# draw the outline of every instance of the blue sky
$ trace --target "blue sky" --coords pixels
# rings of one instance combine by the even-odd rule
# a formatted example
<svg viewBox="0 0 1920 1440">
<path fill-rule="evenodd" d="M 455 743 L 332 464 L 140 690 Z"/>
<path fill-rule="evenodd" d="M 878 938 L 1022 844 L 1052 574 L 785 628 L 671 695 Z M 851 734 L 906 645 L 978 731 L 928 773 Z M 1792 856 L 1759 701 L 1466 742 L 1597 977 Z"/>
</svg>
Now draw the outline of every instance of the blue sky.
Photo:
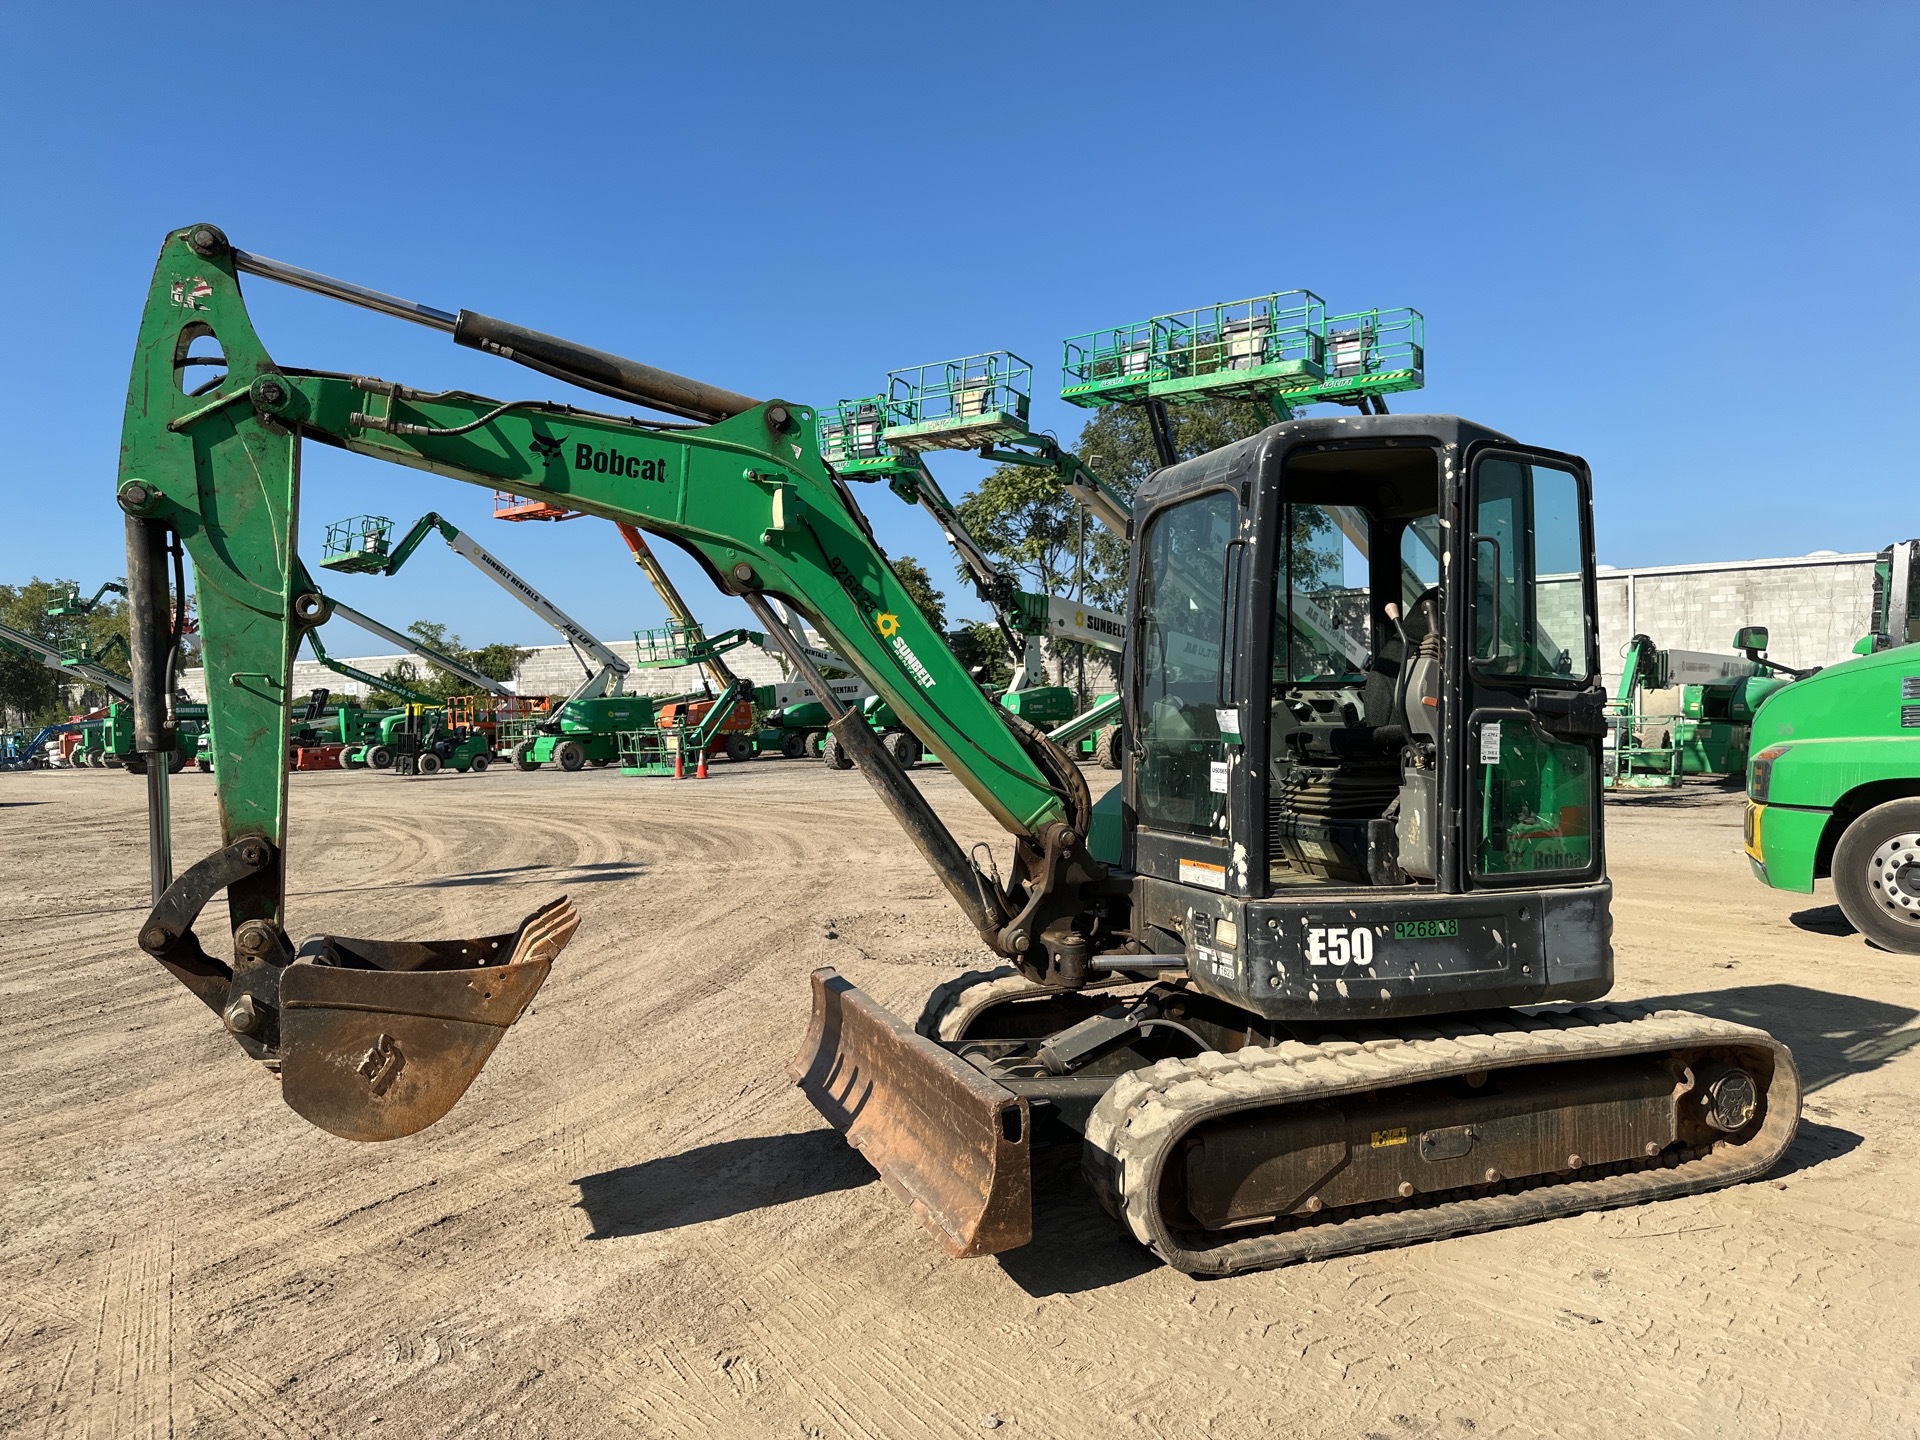
<svg viewBox="0 0 1920 1440">
<path fill-rule="evenodd" d="M 1109 323 L 1275 289 L 1313 288 L 1336 310 L 1407 304 L 1427 315 L 1428 388 L 1395 408 L 1456 412 L 1593 462 L 1601 561 L 1619 565 L 1875 548 L 1920 529 L 1906 421 L 1916 380 L 1914 75 L 1920 8 L 1889 4 L 1441 5 L 424 5 L 252 10 L 264 23 L 158 6 L 10 6 L 0 52 L 0 176 L 12 221 L 0 229 L 11 324 L 0 363 L 1 580 L 68 575 L 91 584 L 125 569 L 112 481 L 133 334 L 160 237 L 172 226 L 211 219 L 243 247 L 443 307 L 477 309 L 747 392 L 819 403 L 880 388 L 888 368 L 1001 347 L 1036 362 L 1036 422 L 1071 439 L 1084 415 L 1054 399 L 1061 339 Z M 407 521 L 430 508 L 450 515 L 606 639 L 661 617 L 609 526 L 495 524 L 485 492 L 308 446 L 303 513 L 309 559 L 326 521 L 369 510 Z M 417 328 L 256 281 L 247 290 L 262 336 L 279 361 L 491 394 L 597 401 Z M 443 619 L 471 641 L 547 642 L 551 633 L 449 553 L 432 550 L 392 580 L 340 579 L 342 598 L 393 622 Z M 884 491 L 860 492 L 885 546 L 951 574 L 936 531 Z M 738 623 L 683 556 L 669 563 L 709 624 Z M 955 493 L 980 470 L 964 455 L 936 467 Z"/>
</svg>

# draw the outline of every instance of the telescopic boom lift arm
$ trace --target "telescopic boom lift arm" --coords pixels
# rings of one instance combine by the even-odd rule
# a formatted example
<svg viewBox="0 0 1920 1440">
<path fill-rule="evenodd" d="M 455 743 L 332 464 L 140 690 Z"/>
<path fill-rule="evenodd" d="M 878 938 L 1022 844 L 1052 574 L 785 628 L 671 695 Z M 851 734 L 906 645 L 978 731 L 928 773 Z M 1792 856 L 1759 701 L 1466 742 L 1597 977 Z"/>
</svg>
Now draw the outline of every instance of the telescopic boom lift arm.
<svg viewBox="0 0 1920 1440">
<path fill-rule="evenodd" d="M 48 669 L 105 690 L 120 700 L 131 700 L 134 690 L 127 679 L 91 662 L 63 657 L 58 648 L 14 628 L 0 624 L 0 642 L 38 661 Z"/>
<path fill-rule="evenodd" d="M 593 698 L 610 692 L 618 695 L 631 666 L 477 541 L 442 516 L 430 512 L 416 521 L 403 538 L 377 563 L 356 563 L 354 554 L 323 561 L 328 567 L 359 573 L 394 574 L 405 564 L 428 534 L 437 532 L 450 548 L 481 571 L 560 634 L 577 653 L 583 652 L 593 663 L 582 662 L 587 677 L 568 699 Z M 411 645 L 383 627 L 368 627 L 396 642 Z M 444 664 L 443 659 L 430 657 L 435 664 Z M 494 688 L 494 694 L 512 693 Z"/>
<path fill-rule="evenodd" d="M 316 660 L 335 673 L 368 685 L 371 690 L 385 690 L 415 704 L 431 705 L 439 703 L 434 697 L 397 682 L 374 675 L 335 659 L 327 653 L 317 630 L 307 632 L 307 640 Z"/>
<path fill-rule="evenodd" d="M 508 697 L 516 693 L 510 685 L 492 678 L 424 644 L 412 636 L 389 627 L 365 615 L 333 597 L 327 597 L 332 615 L 382 638 L 477 689 L 498 697 Z M 314 649 L 323 663 L 333 664 L 320 652 L 317 632 L 312 632 Z M 375 681 L 382 686 L 391 689 L 384 681 Z"/>
</svg>

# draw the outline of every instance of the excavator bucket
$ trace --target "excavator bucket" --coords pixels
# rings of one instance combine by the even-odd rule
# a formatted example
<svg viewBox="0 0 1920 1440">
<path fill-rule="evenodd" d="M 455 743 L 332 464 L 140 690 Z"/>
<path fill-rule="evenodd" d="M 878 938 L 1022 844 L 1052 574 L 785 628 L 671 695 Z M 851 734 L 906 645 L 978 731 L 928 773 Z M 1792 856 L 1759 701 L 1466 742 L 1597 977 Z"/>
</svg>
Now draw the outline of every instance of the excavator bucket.
<svg viewBox="0 0 1920 1440">
<path fill-rule="evenodd" d="M 844 1134 L 955 1257 L 981 1256 L 1016 1248 L 1032 1239 L 1032 1213 L 1028 1102 L 932 1041 L 925 1039 L 828 967 L 813 972 L 811 1028 L 788 1074 L 829 1121 Z"/>
<path fill-rule="evenodd" d="M 307 943 L 279 980 L 283 1099 L 308 1121 L 341 1137 L 359 1141 L 387 1140 L 411 1134 L 439 1120 L 465 1092 L 501 1038 L 537 993 L 557 956 L 579 927 L 578 913 L 564 896 L 537 910 L 513 932 L 467 940 L 412 942 L 325 937 Z"/>
</svg>

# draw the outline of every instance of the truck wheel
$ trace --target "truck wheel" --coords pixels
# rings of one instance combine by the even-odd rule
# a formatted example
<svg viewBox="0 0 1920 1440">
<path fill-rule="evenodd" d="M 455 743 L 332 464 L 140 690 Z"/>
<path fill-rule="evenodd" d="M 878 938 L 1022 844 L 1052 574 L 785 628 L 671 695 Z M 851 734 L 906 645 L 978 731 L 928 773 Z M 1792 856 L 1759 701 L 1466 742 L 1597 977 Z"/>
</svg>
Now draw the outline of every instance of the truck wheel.
<svg viewBox="0 0 1920 1440">
<path fill-rule="evenodd" d="M 785 759 L 799 759 L 806 756 L 808 749 L 808 737 L 800 732 L 790 732 L 782 736 L 781 745 L 781 753 Z"/>
<path fill-rule="evenodd" d="M 432 775 L 438 773 L 442 768 L 442 762 L 439 755 L 431 751 L 421 752 L 416 761 L 416 769 L 418 774 L 425 775 Z"/>
<path fill-rule="evenodd" d="M 1853 821 L 1839 839 L 1830 865 L 1838 901 L 1848 920 L 1869 939 L 1886 950 L 1920 956 L 1920 798 L 1906 798 L 1878 805 Z"/>
<path fill-rule="evenodd" d="M 472 757 L 469 767 L 470 773 L 479 774 L 485 772 L 491 763 L 491 757 L 485 752 L 479 752 Z"/>
<path fill-rule="evenodd" d="M 890 732 L 884 739 L 884 746 L 903 769 L 911 769 L 918 765 L 924 752 L 920 739 L 909 731 Z"/>
<path fill-rule="evenodd" d="M 748 736 L 737 733 L 726 736 L 724 749 L 727 760 L 736 763 L 742 763 L 752 760 L 756 754 L 754 744 Z"/>
<path fill-rule="evenodd" d="M 203 773 L 211 773 L 213 766 L 212 761 L 205 759 L 199 759 L 195 762 L 198 769 Z"/>
<path fill-rule="evenodd" d="M 829 733 L 824 730 L 816 730 L 808 733 L 806 740 L 806 752 L 809 757 L 817 759 L 822 756 L 824 745 Z"/>
<path fill-rule="evenodd" d="M 365 760 L 368 767 L 376 769 L 388 769 L 393 766 L 395 758 L 393 750 L 386 745 L 375 745 L 366 752 Z"/>
<path fill-rule="evenodd" d="M 147 771 L 147 763 L 144 755 L 136 753 L 128 755 L 122 762 L 122 767 L 127 773 L 135 775 L 145 775 Z"/>
<path fill-rule="evenodd" d="M 1100 768 L 1117 771 L 1122 765 L 1122 735 L 1120 725 L 1113 725 L 1104 728 L 1098 732 L 1095 749 L 1095 757 Z"/>
<path fill-rule="evenodd" d="M 583 768 L 586 761 L 584 747 L 572 740 L 561 741 L 555 748 L 554 756 L 563 770 L 569 772 L 576 772 Z"/>
<path fill-rule="evenodd" d="M 853 768 L 853 761 L 845 752 L 838 739 L 831 732 L 827 732 L 821 748 L 820 758 L 829 770 L 848 770 Z"/>
<path fill-rule="evenodd" d="M 532 755 L 532 741 L 520 741 L 513 746 L 509 754 L 510 761 L 518 770 L 530 772 L 540 768 L 541 762 Z"/>
</svg>

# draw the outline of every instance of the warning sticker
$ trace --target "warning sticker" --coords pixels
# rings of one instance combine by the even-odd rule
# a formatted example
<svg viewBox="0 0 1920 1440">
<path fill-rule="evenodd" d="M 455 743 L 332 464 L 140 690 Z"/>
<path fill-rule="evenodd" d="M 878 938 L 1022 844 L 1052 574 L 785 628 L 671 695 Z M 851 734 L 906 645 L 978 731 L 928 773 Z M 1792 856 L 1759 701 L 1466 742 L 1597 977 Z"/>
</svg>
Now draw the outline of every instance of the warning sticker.
<svg viewBox="0 0 1920 1440">
<path fill-rule="evenodd" d="M 1480 733 L 1479 754 L 1479 763 L 1486 766 L 1496 766 L 1500 763 L 1501 741 L 1501 721 L 1484 722 Z"/>
<path fill-rule="evenodd" d="M 1209 762 L 1209 785 L 1211 793 L 1226 794 L 1228 790 L 1229 766 L 1226 762 Z"/>
<path fill-rule="evenodd" d="M 1376 1149 L 1404 1145 L 1408 1143 L 1408 1134 L 1406 1126 L 1371 1131 L 1371 1147 Z"/>
<path fill-rule="evenodd" d="M 1226 869 L 1224 865 L 1182 858 L 1178 863 L 1178 878 L 1181 883 L 1192 884 L 1223 892 L 1226 888 Z"/>
</svg>

